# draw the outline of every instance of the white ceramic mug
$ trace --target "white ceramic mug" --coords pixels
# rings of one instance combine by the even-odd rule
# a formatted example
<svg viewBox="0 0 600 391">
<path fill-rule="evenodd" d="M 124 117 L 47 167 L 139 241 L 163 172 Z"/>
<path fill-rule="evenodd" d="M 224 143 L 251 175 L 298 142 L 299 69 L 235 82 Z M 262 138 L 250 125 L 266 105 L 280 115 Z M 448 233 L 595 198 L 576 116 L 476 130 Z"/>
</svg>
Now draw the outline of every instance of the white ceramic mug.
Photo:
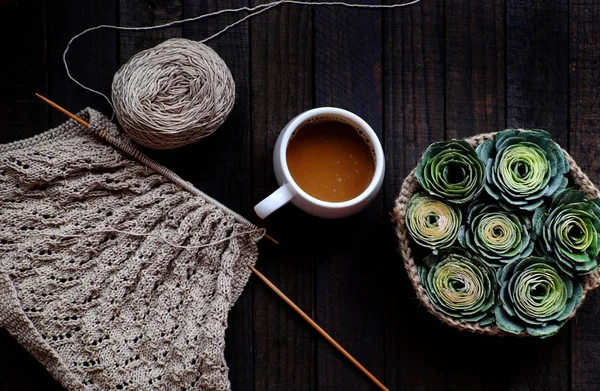
<svg viewBox="0 0 600 391">
<path fill-rule="evenodd" d="M 286 125 L 280 134 L 275 146 L 273 161 L 275 174 L 280 188 L 256 205 L 254 209 L 258 216 L 264 219 L 273 212 L 286 204 L 290 201 L 299 208 L 312 215 L 324 218 L 339 218 L 349 216 L 358 212 L 366 207 L 375 197 L 383 183 L 385 163 L 383 149 L 377 136 L 371 127 L 362 119 L 349 111 L 338 108 L 328 107 L 323 107 L 309 110 L 297 116 Z M 306 193 L 294 180 L 288 168 L 286 153 L 287 147 L 291 136 L 298 127 L 307 121 L 316 117 L 325 117 L 350 123 L 361 129 L 370 141 L 375 153 L 375 169 L 373 178 L 367 188 L 359 195 L 353 199 L 341 202 L 331 202 L 318 199 Z"/>
</svg>

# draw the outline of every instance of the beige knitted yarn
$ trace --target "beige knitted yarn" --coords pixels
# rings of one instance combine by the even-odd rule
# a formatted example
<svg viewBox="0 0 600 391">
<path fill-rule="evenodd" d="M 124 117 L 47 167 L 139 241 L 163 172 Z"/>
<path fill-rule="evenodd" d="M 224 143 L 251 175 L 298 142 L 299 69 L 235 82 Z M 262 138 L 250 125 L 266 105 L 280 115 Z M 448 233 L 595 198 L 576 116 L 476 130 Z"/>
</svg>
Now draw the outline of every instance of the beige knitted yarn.
<svg viewBox="0 0 600 391">
<path fill-rule="evenodd" d="M 69 390 L 229 390 L 228 370 L 224 357 L 224 341 L 228 312 L 239 296 L 250 275 L 247 263 L 254 264 L 257 257 L 256 243 L 262 235 L 254 226 L 200 193 L 194 195 L 169 178 L 141 163 L 74 122 L 69 121 L 57 128 L 28 140 L 0 146 L 0 327 L 5 328 Z M 130 144 L 104 116 L 89 109 L 79 114 L 89 122 L 92 129 L 101 130 Z M 156 236 L 140 237 L 110 231 L 111 229 L 159 235 L 178 245 L 197 246 L 229 239 L 207 247 L 182 249 L 167 245 Z"/>
<path fill-rule="evenodd" d="M 142 145 L 156 149 L 170 149 L 192 143 L 211 134 L 223 123 L 233 108 L 235 97 L 235 84 L 229 68 L 214 50 L 202 43 L 181 38 L 174 38 L 134 55 L 114 76 L 112 86 L 112 99 L 115 112 L 122 127 L 129 136 Z"/>
</svg>

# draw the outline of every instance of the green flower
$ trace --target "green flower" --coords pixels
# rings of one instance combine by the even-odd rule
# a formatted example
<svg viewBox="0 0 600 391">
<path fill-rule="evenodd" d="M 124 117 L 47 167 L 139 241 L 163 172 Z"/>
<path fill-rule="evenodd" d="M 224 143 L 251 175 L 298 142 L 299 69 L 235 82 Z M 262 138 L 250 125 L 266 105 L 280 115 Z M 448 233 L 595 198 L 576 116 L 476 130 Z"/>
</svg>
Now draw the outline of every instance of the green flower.
<svg viewBox="0 0 600 391">
<path fill-rule="evenodd" d="M 462 249 L 457 247 L 451 247 L 426 257 L 424 261 L 425 265 L 418 267 L 419 276 L 426 293 L 431 303 L 440 311 L 451 317 L 467 322 L 477 322 L 481 325 L 486 325 L 492 323 L 494 319 L 493 313 L 495 300 L 496 284 L 493 271 L 477 259 L 470 256 Z"/>
<path fill-rule="evenodd" d="M 554 260 L 532 256 L 509 264 L 503 268 L 499 274 L 499 279 L 501 287 L 499 297 L 500 302 L 495 311 L 497 326 L 507 332 L 517 334 L 525 332 L 532 336 L 547 337 L 553 335 L 558 331 L 580 303 L 583 296 L 583 289 L 580 282 L 564 274 L 557 268 Z"/>
<path fill-rule="evenodd" d="M 411 199 L 408 205 L 406 217 L 406 225 L 409 233 L 416 243 L 424 247 L 435 250 L 450 246 L 455 242 L 461 222 L 462 215 L 459 209 L 436 198 L 424 194 L 416 193 Z"/>
<path fill-rule="evenodd" d="M 416 168 L 416 177 L 420 185 L 432 195 L 436 195 L 451 203 L 461 204 L 469 202 L 479 195 L 483 187 L 484 166 L 473 147 L 465 141 L 454 140 L 446 142 L 438 142 L 431 145 L 424 153 Z"/>
<path fill-rule="evenodd" d="M 549 133 L 542 130 L 521 131 L 517 130 L 505 130 L 497 134 L 494 138 L 478 145 L 477 152 L 486 165 L 486 177 L 485 190 L 506 209 L 534 210 L 543 204 L 545 197 L 551 197 L 565 188 L 568 180 L 565 176 L 569 171 L 569 164 L 565 155 L 558 145 L 551 140 Z"/>
<path fill-rule="evenodd" d="M 598 268 L 596 257 L 600 251 L 600 199 L 588 200 L 584 197 L 584 193 L 578 190 L 568 189 L 556 195 L 547 210 L 543 208 L 536 210 L 533 219 L 533 224 L 542 252 L 556 258 L 558 267 L 570 276 L 590 274 Z"/>
<path fill-rule="evenodd" d="M 460 228 L 458 239 L 463 247 L 479 255 L 484 262 L 490 266 L 497 267 L 530 255 L 534 247 L 534 243 L 530 237 L 531 224 L 529 219 L 522 215 L 508 212 L 496 205 L 487 205 L 480 201 L 477 201 L 469 207 L 467 222 Z"/>
</svg>

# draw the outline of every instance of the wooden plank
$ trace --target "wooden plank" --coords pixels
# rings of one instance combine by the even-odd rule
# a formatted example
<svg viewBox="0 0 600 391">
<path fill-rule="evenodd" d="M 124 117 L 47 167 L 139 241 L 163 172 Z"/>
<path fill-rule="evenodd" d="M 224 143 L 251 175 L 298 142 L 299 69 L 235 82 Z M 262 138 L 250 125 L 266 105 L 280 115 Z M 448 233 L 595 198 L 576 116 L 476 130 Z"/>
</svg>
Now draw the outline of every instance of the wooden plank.
<svg viewBox="0 0 600 391">
<path fill-rule="evenodd" d="M 505 5 L 503 0 L 496 0 L 483 2 L 475 0 L 467 1 L 450 1 L 445 2 L 446 110 L 446 138 L 461 138 L 475 134 L 501 130 L 505 125 Z M 510 352 L 506 347 L 510 342 L 495 338 L 488 338 L 454 330 L 443 325 L 443 330 L 434 331 L 420 337 L 429 341 L 428 345 L 440 352 L 469 352 L 464 355 L 440 354 L 434 360 L 434 367 L 443 373 L 441 377 L 449 390 L 486 390 L 503 389 L 508 388 L 507 375 Z"/>
<path fill-rule="evenodd" d="M 385 239 L 390 227 L 383 206 L 383 193 L 364 211 L 348 219 L 329 221 L 311 219 L 305 227 L 311 234 L 310 244 L 316 251 L 316 321 L 376 376 L 383 379 L 385 370 L 384 356 L 385 310 L 382 299 L 386 291 L 381 276 L 388 265 L 385 257 L 378 256 L 382 247 L 388 243 Z M 379 138 L 383 139 L 382 98 L 382 28 L 381 11 L 325 7 L 315 9 L 314 39 L 315 53 L 315 106 L 335 106 L 347 109 L 362 117 L 375 131 Z M 374 389 L 374 385 L 325 341 L 317 339 L 317 390 L 359 390 Z"/>
<path fill-rule="evenodd" d="M 507 127 L 542 128 L 550 131 L 558 142 L 566 147 L 567 140 L 568 78 L 568 0 L 550 0 L 531 2 L 525 2 L 517 0 L 507 0 L 507 68 L 506 72 L 507 82 L 507 108 Z"/>
<path fill-rule="evenodd" d="M 432 142 L 442 140 L 444 136 L 445 87 L 444 82 L 444 1 L 424 1 L 412 7 L 383 13 L 384 68 L 384 118 L 386 163 L 385 200 L 386 211 L 390 211 L 404 179 L 416 164 L 422 153 Z M 444 370 L 437 366 L 432 370 L 431 360 L 440 356 L 433 344 L 427 343 L 431 337 L 436 335 L 441 327 L 418 303 L 406 275 L 398 250 L 396 236 L 388 235 L 385 280 L 386 333 L 385 337 L 386 385 L 392 390 L 436 390 L 445 388 Z"/>
<path fill-rule="evenodd" d="M 509 390 L 519 390 L 523 389 L 544 391 L 549 390 L 570 390 L 569 380 L 570 372 L 569 342 L 570 334 L 568 325 L 563 328 L 558 335 L 548 339 L 542 340 L 531 338 L 525 340 L 512 338 L 501 344 L 498 349 L 498 360 L 491 361 L 490 365 L 496 365 L 496 371 L 504 373 Z"/>
<path fill-rule="evenodd" d="M 496 0 L 483 2 L 478 0 L 463 1 L 457 0 L 448 0 L 446 4 L 445 28 L 446 80 L 446 130 L 448 138 L 460 138 L 476 134 L 499 130 L 505 126 L 505 12 L 503 0 Z"/>
<path fill-rule="evenodd" d="M 42 365 L 21 346 L 4 330 L 0 330 L 0 371 L 0 391 L 36 391 L 40 390 L 55 391 L 64 391 L 65 389 L 55 380 L 51 376 Z"/>
<path fill-rule="evenodd" d="M 206 192 L 234 210 L 245 216 L 250 216 L 251 207 L 250 192 L 251 172 L 250 161 L 251 157 L 250 122 L 250 76 L 249 25 L 245 23 L 206 43 L 219 54 L 228 66 L 234 78 L 236 98 L 234 108 L 224 124 L 211 135 L 195 144 L 161 154 L 171 165 Z M 211 35 L 246 14 L 240 13 L 208 18 L 198 22 L 189 23 L 183 26 L 183 37 L 192 40 L 201 40 Z M 216 0 L 200 2 L 189 0 L 184 0 L 184 18 L 201 15 L 227 8 L 237 8 L 248 5 L 247 0 Z M 186 158 L 181 160 L 182 152 Z"/>
<path fill-rule="evenodd" d="M 600 22 L 598 18 L 600 11 L 600 3 L 592 0 L 571 0 L 570 5 L 570 105 L 570 151 L 581 167 L 595 184 L 600 184 L 600 147 L 597 139 L 600 126 L 600 111 L 598 107 L 600 100 L 600 75 L 597 68 L 600 63 Z M 598 337 L 600 333 L 600 297 L 597 291 L 590 294 L 572 324 L 571 375 L 571 386 L 573 391 L 596 389 L 600 383 L 600 342 Z"/>
<path fill-rule="evenodd" d="M 0 2 L 0 35 L 4 38 L 1 45 L 3 53 L 8 54 L 0 64 L 0 114 L 0 144 L 18 140 L 46 131 L 48 124 L 48 108 L 34 96 L 35 92 L 47 94 L 48 90 L 45 31 L 47 24 L 45 0 L 36 0 L 27 2 Z M 21 346 L 4 329 L 0 333 L 0 391 L 26 391 L 41 390 L 58 391 L 63 389 L 42 366 Z"/>
<path fill-rule="evenodd" d="M 137 0 L 119 1 L 119 17 L 120 25 L 125 26 L 137 27 L 157 25 L 181 19 L 182 15 L 182 0 L 155 1 Z M 179 25 L 157 30 L 141 31 L 123 31 L 119 32 L 120 44 L 120 63 L 122 64 L 126 62 L 135 54 L 141 51 L 152 47 L 170 38 L 180 37 L 182 34 L 182 26 Z"/>
<path fill-rule="evenodd" d="M 236 86 L 236 102 L 232 112 L 225 123 L 212 135 L 192 145 L 166 153 L 164 158 L 201 189 L 242 215 L 250 216 L 251 208 L 250 188 L 251 178 L 250 78 L 249 25 L 245 23 L 234 28 L 217 38 L 207 43 L 211 47 L 221 56 L 231 70 Z M 253 338 L 254 340 L 252 297 L 253 284 L 252 279 L 229 315 L 226 342 L 226 358 L 230 371 L 229 377 L 234 390 L 253 390 L 254 377 Z M 188 39 L 201 40 L 216 32 L 245 14 L 222 15 L 183 25 L 183 36 Z M 183 16 L 187 18 L 227 8 L 236 8 L 248 5 L 247 0 L 213 0 L 200 2 L 191 0 L 183 0 Z M 183 151 L 185 159 L 180 159 Z"/>
<path fill-rule="evenodd" d="M 567 148 L 568 110 L 568 0 L 551 0 L 531 2 L 507 0 L 507 67 L 506 71 L 507 83 L 506 111 L 508 127 L 539 128 L 547 129 L 560 144 Z M 528 341 L 524 343 L 508 343 L 509 348 L 530 352 L 520 366 L 512 365 L 506 368 L 510 388 L 517 389 L 529 385 L 532 389 L 547 390 L 569 390 L 569 374 L 570 344 L 569 325 L 560 334 L 549 341 Z M 501 348 L 502 353 L 509 353 Z"/>
<path fill-rule="evenodd" d="M 48 108 L 39 102 L 34 93 L 47 93 L 47 75 L 45 31 L 46 27 L 45 0 L 36 0 L 27 2 L 0 2 L 0 32 L 3 38 L 1 46 L 4 61 L 0 61 L 0 110 L 0 143 L 6 143 L 34 135 L 46 130 L 48 119 Z"/>
<path fill-rule="evenodd" d="M 48 46 L 47 44 L 49 77 L 49 97 L 70 110 L 76 112 L 87 107 L 91 107 L 110 116 L 112 112 L 110 106 L 106 100 L 100 96 L 87 91 L 80 87 L 68 78 L 63 62 L 63 53 L 71 37 L 90 27 L 102 24 L 117 24 L 117 12 L 116 5 L 112 2 L 81 2 L 77 3 L 65 0 L 58 0 L 47 4 L 47 14 L 50 21 L 47 31 Z M 101 92 L 110 97 L 112 77 L 118 68 L 117 48 L 118 50 L 117 32 L 112 30 L 100 30 L 85 35 L 74 43 L 67 57 L 72 75 L 84 84 Z M 68 118 L 53 109 L 50 113 L 51 125 L 56 126 L 64 122 Z"/>
<path fill-rule="evenodd" d="M 312 10 L 308 7 L 285 6 L 278 8 L 256 18 L 251 22 L 252 89 L 253 203 L 257 203 L 278 187 L 273 174 L 272 156 L 274 145 L 280 131 L 289 120 L 301 112 L 311 108 L 313 92 L 312 53 Z M 259 281 L 254 288 L 254 310 L 255 390 L 277 390 L 289 388 L 293 382 L 293 389 L 314 390 L 315 363 L 314 365 L 316 333 L 284 303 Z M 257 267 L 283 291 L 308 313 L 312 315 L 314 295 L 313 268 L 314 249 L 305 243 L 312 241 L 312 231 L 306 228 L 315 221 L 296 208 L 289 206 L 277 212 L 261 223 L 282 243 L 278 246 L 264 244 Z M 252 5 L 264 3 L 257 0 Z"/>
</svg>

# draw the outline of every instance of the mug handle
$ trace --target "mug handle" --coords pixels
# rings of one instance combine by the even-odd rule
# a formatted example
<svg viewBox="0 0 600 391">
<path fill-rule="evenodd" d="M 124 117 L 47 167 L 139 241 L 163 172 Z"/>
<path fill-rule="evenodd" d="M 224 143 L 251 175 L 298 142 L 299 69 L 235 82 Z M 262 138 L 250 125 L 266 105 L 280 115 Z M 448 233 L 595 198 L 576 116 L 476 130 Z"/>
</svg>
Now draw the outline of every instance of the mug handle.
<svg viewBox="0 0 600 391">
<path fill-rule="evenodd" d="M 282 186 L 266 198 L 257 204 L 254 208 L 255 212 L 261 219 L 265 218 L 273 212 L 288 203 L 294 196 L 294 195 L 287 184 L 283 184 Z"/>
</svg>

